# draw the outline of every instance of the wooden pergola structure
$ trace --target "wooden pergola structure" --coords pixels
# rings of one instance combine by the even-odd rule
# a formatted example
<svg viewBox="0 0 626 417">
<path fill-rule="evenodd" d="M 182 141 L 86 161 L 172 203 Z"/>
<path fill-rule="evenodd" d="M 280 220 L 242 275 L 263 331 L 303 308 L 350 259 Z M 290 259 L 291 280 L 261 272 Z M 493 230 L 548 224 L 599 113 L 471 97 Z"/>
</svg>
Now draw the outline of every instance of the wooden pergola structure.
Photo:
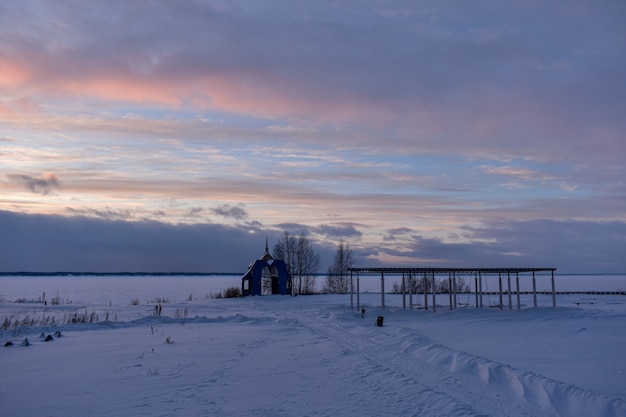
<svg viewBox="0 0 626 417">
<path fill-rule="evenodd" d="M 506 278 L 507 287 L 506 292 L 508 296 L 508 307 L 512 310 L 512 294 L 516 294 L 517 308 L 521 309 L 520 298 L 520 274 L 525 274 L 532 277 L 533 306 L 537 308 L 537 299 L 536 272 L 549 272 L 551 281 L 552 305 L 556 308 L 556 294 L 554 272 L 557 268 L 431 268 L 425 267 L 413 268 L 391 267 L 369 267 L 365 268 L 349 268 L 350 276 L 350 307 L 354 310 L 354 299 L 356 294 L 356 308 L 360 310 L 360 275 L 365 274 L 369 275 L 380 274 L 381 290 L 381 308 L 385 308 L 385 275 L 402 276 L 402 308 L 407 309 L 407 294 L 409 309 L 413 309 L 413 296 L 417 296 L 413 291 L 415 282 L 419 279 L 423 280 L 424 309 L 428 309 L 429 288 L 431 289 L 432 305 L 432 311 L 436 312 L 436 276 L 447 276 L 451 311 L 457 308 L 457 275 L 462 276 L 473 275 L 474 279 L 475 308 L 483 308 L 483 280 L 488 276 L 497 276 L 499 285 L 499 308 L 503 309 L 503 279 Z M 515 278 L 515 290 L 511 286 L 511 279 Z"/>
</svg>

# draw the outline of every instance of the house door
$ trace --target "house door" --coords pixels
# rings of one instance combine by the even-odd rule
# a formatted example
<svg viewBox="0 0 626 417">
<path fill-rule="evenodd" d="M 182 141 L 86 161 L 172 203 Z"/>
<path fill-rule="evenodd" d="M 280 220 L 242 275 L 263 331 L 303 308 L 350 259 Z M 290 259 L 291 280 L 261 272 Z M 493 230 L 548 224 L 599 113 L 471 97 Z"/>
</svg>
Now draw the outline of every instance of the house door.
<svg viewBox="0 0 626 417">
<path fill-rule="evenodd" d="M 264 267 L 262 271 L 261 282 L 261 295 L 271 295 L 273 290 L 273 284 L 269 267 Z"/>
</svg>

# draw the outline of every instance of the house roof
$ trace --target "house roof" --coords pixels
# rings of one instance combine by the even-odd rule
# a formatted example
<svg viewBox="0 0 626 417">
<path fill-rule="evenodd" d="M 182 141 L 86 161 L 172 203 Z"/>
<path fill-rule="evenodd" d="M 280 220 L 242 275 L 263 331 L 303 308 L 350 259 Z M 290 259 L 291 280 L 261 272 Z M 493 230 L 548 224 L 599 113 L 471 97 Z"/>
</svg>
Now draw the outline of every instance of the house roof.
<svg viewBox="0 0 626 417">
<path fill-rule="evenodd" d="M 250 270 L 257 261 L 263 261 L 269 263 L 267 264 L 273 263 L 270 261 L 274 261 L 274 259 L 270 253 L 269 250 L 268 240 L 266 236 L 266 242 L 265 251 L 262 257 L 256 260 L 251 261 L 248 268 Z"/>
</svg>

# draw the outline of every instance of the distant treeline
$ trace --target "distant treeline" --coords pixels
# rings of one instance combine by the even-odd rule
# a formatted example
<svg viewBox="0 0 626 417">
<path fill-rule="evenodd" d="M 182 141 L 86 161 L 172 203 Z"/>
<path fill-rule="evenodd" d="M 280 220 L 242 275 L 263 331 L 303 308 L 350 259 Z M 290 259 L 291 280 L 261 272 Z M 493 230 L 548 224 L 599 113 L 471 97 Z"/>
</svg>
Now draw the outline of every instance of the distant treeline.
<svg viewBox="0 0 626 417">
<path fill-rule="evenodd" d="M 194 272 L 34 272 L 20 271 L 18 272 L 0 272 L 0 276 L 174 276 L 222 276 L 226 275 L 241 276 L 243 273 L 216 273 Z"/>
</svg>

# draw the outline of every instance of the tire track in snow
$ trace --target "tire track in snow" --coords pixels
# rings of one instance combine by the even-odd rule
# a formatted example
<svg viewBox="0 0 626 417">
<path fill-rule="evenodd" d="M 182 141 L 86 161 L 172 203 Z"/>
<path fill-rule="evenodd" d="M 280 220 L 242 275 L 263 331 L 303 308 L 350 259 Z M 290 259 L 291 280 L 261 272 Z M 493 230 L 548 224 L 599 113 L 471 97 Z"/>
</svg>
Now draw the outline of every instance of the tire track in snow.
<svg viewBox="0 0 626 417">
<path fill-rule="evenodd" d="M 626 403 L 622 398 L 611 397 L 540 375 L 530 371 L 515 368 L 436 343 L 422 336 L 413 329 L 404 327 L 391 327 L 359 326 L 355 314 L 342 313 L 336 317 L 336 312 L 307 308 L 303 308 L 289 314 L 290 319 L 313 332 L 328 339 L 349 350 L 361 353 L 376 363 L 401 375 L 409 375 L 411 382 L 418 381 L 410 375 L 424 376 L 425 369 L 430 369 L 433 378 L 427 379 L 429 387 L 441 387 L 442 383 L 449 385 L 441 390 L 458 386 L 458 392 L 462 403 L 479 404 L 491 397 L 493 406 L 487 404 L 485 414 L 522 416 L 527 415 L 573 417 L 626 417 Z M 286 313 L 275 301 L 266 300 L 257 307 L 273 314 L 274 319 L 284 318 Z M 342 320 L 356 326 L 357 332 L 344 329 L 341 324 Z M 481 401 L 466 400 L 466 392 Z M 505 401 L 508 405 L 500 410 L 499 403 Z"/>
<path fill-rule="evenodd" d="M 478 356 L 452 349 L 444 345 L 438 344 L 416 334 L 414 330 L 409 328 L 401 329 L 392 336 L 401 340 L 403 351 L 426 362 L 447 370 L 455 374 L 459 373 L 479 378 L 482 382 L 491 386 L 498 385 L 507 388 L 515 397 L 520 399 L 524 398 L 527 402 L 543 409 L 552 409 L 560 416 L 572 417 L 576 416 L 593 417 L 621 417 L 626 416 L 626 402 L 619 398 L 614 398 L 540 375 L 530 371 L 519 369 Z"/>
<path fill-rule="evenodd" d="M 501 417 L 542 416 L 547 417 L 560 415 L 554 410 L 549 408 L 539 408 L 521 399 L 516 398 L 504 388 L 493 384 L 487 385 L 462 375 L 454 374 L 424 362 L 399 350 L 392 350 L 370 339 L 366 339 L 359 335 L 343 329 L 336 325 L 303 312 L 299 315 L 292 313 L 281 312 L 281 317 L 289 317 L 292 321 L 318 335 L 330 340 L 345 349 L 362 356 L 375 365 L 411 380 L 417 388 L 411 399 L 422 409 L 420 413 L 456 416 L 488 416 Z"/>
</svg>

